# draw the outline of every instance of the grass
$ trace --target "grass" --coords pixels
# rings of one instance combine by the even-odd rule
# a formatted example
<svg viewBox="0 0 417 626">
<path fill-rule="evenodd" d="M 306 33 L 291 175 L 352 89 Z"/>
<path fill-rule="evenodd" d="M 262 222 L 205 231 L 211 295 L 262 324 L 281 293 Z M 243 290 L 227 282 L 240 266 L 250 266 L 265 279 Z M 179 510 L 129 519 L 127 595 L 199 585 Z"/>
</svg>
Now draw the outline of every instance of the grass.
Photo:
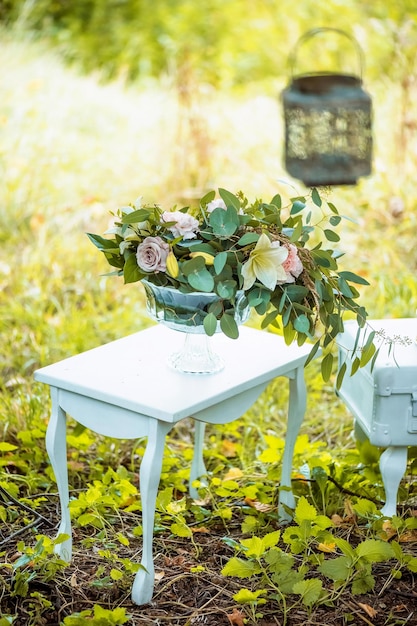
<svg viewBox="0 0 417 626">
<path fill-rule="evenodd" d="M 11 40 L 4 34 L 1 48 L 0 157 L 0 486 L 37 508 L 56 490 L 43 445 L 49 406 L 48 390 L 33 382 L 32 373 L 38 367 L 136 331 L 149 324 L 140 286 L 123 286 L 117 279 L 100 276 L 108 270 L 84 233 L 106 230 L 108 212 L 142 194 L 151 202 L 182 202 L 206 186 L 242 189 L 250 196 L 272 196 L 277 190 L 292 195 L 294 189 L 276 180 L 287 178 L 281 164 L 282 131 L 276 97 L 249 92 L 234 96 L 197 88 L 192 102 L 181 101 L 169 80 L 138 85 L 101 84 L 98 76 L 78 76 L 39 44 Z M 355 188 L 336 190 L 331 197 L 349 218 L 359 222 L 359 230 L 346 221 L 342 241 L 373 286 L 362 295 L 372 317 L 413 316 L 417 307 L 414 182 L 417 163 L 417 145 L 410 125 L 407 157 L 400 163 L 396 149 L 398 86 L 374 85 L 378 105 L 375 112 L 376 154 L 374 175 Z M 334 394 L 332 385 L 323 386 L 313 364 L 307 372 L 309 391 L 307 415 L 296 450 L 293 468 L 298 496 L 307 495 L 322 514 L 344 516 L 357 500 L 353 494 L 379 501 L 384 497 L 377 465 L 378 451 L 367 449 L 358 453 L 352 433 L 352 418 Z M 248 484 L 258 484 L 258 497 L 269 503 L 279 476 L 279 459 L 286 427 L 286 386 L 277 380 L 241 420 L 228 425 L 208 428 L 207 464 L 215 480 L 236 471 L 241 481 L 236 498 Z M 77 428 L 69 436 L 70 481 L 74 496 L 93 480 L 100 481 L 108 468 L 135 474 L 144 442 L 108 442 Z M 168 439 L 161 489 L 179 499 L 185 490 L 192 443 L 188 427 L 180 425 Z M 411 456 L 408 472 L 400 491 L 405 519 L 411 518 L 415 491 L 415 459 Z M 327 485 L 325 498 L 306 479 L 308 470 L 319 466 L 335 479 Z M 89 528 L 89 544 L 110 541 L 111 523 L 100 509 L 107 537 Z M 212 496 L 218 516 L 227 529 L 226 507 L 213 482 Z M 20 514 L 14 506 L 0 506 L 0 517 L 9 529 Z M 29 624 L 39 624 L 49 609 L 38 600 L 31 609 Z M 173 518 L 160 508 L 158 521 L 165 534 Z M 202 513 L 195 506 L 186 518 L 201 522 Z M 115 500 L 113 513 L 121 519 L 120 502 Z M 393 206 L 404 206 L 401 215 L 392 211 Z M 102 578 L 95 573 L 96 588 Z"/>
</svg>

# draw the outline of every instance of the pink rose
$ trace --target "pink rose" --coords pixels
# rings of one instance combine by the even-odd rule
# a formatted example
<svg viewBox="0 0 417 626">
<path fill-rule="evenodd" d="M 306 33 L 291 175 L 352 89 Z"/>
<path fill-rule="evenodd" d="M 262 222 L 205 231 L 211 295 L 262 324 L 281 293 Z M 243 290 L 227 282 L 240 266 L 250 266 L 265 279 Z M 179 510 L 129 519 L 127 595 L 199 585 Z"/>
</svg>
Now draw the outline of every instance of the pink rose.
<svg viewBox="0 0 417 626">
<path fill-rule="evenodd" d="M 177 211 L 166 211 L 161 215 L 164 222 L 176 222 L 173 226 L 169 227 L 169 229 L 175 237 L 181 237 L 185 240 L 188 239 L 192 239 L 196 237 L 196 233 L 199 229 L 199 223 L 197 219 L 188 214 Z"/>
<path fill-rule="evenodd" d="M 137 261 L 139 268 L 146 272 L 157 272 L 166 270 L 166 262 L 169 252 L 169 245 L 158 236 L 154 237 L 149 236 L 145 238 L 143 242 L 138 246 L 136 254 Z"/>
<path fill-rule="evenodd" d="M 293 244 L 289 244 L 286 246 L 288 250 L 288 255 L 286 259 L 282 264 L 282 266 L 285 271 L 287 276 L 285 281 L 279 280 L 278 284 L 290 283 L 294 283 L 296 278 L 300 275 L 303 270 L 303 266 L 301 261 L 298 255 L 297 247 Z M 274 242 L 273 245 L 279 244 L 279 242 Z"/>
<path fill-rule="evenodd" d="M 221 208 L 225 210 L 227 209 L 225 202 L 221 199 L 216 199 L 208 203 L 206 209 L 209 214 L 217 208 Z"/>
</svg>

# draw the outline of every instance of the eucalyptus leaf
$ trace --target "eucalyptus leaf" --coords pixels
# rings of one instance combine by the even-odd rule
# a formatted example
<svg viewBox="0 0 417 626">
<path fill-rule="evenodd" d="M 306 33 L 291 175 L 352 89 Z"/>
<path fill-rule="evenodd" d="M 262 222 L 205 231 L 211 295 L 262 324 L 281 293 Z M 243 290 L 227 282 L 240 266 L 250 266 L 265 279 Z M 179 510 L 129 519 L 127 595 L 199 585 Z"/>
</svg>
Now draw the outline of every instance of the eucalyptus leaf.
<svg viewBox="0 0 417 626">
<path fill-rule="evenodd" d="M 310 328 L 310 324 L 309 320 L 306 315 L 302 314 L 295 319 L 293 323 L 295 329 L 298 332 L 306 334 L 309 332 Z"/>
<path fill-rule="evenodd" d="M 115 247 L 115 241 L 113 240 L 107 239 L 99 235 L 91 234 L 92 233 L 87 233 L 87 235 L 90 240 L 95 246 L 101 250 L 110 249 L 114 249 Z"/>
<path fill-rule="evenodd" d="M 301 221 L 299 221 L 296 225 L 290 239 L 291 242 L 297 242 L 300 237 L 302 233 L 303 229 L 303 225 Z"/>
<path fill-rule="evenodd" d="M 209 218 L 209 222 L 214 234 L 221 238 L 227 238 L 235 233 L 239 226 L 239 220 L 237 212 L 232 205 L 225 210 L 219 207 L 213 210 Z"/>
<path fill-rule="evenodd" d="M 203 292 L 211 292 L 214 287 L 214 280 L 212 275 L 208 272 L 206 268 L 202 268 L 191 273 L 187 276 L 188 282 L 195 290 Z"/>
<path fill-rule="evenodd" d="M 221 252 L 215 256 L 214 261 L 214 268 L 217 275 L 221 273 L 224 267 L 227 262 L 227 258 L 228 258 L 227 252 Z"/>
<path fill-rule="evenodd" d="M 329 380 L 332 373 L 333 368 L 334 358 L 332 353 L 328 353 L 323 359 L 321 363 L 321 372 L 324 382 L 327 382 Z"/>
<path fill-rule="evenodd" d="M 313 346 L 309 354 L 305 363 L 305 367 L 306 366 L 314 359 L 318 352 L 320 348 L 320 340 L 318 340 Z"/>
<path fill-rule="evenodd" d="M 223 310 L 223 304 L 221 300 L 217 300 L 213 302 L 212 302 L 207 310 L 211 313 L 217 318 L 222 314 Z"/>
<path fill-rule="evenodd" d="M 293 203 L 290 213 L 292 215 L 299 213 L 305 209 L 306 205 L 304 201 L 301 201 L 297 199 Z"/>
<path fill-rule="evenodd" d="M 296 334 L 296 332 L 293 326 L 289 320 L 284 324 L 284 317 L 283 320 L 283 334 L 286 345 L 290 345 L 294 339 Z"/>
<path fill-rule="evenodd" d="M 306 297 L 309 292 L 307 288 L 301 285 L 293 284 L 289 284 L 284 287 L 287 297 L 293 302 L 302 301 Z"/>
<path fill-rule="evenodd" d="M 338 285 L 340 290 L 343 295 L 349 298 L 353 297 L 353 293 L 351 289 L 346 280 L 342 277 L 341 276 L 338 280 Z"/>
<path fill-rule="evenodd" d="M 350 271 L 340 271 L 338 275 L 342 277 L 346 280 L 359 284 L 365 285 L 369 285 L 368 281 L 362 277 Z"/>
<path fill-rule="evenodd" d="M 327 240 L 332 242 L 336 242 L 340 241 L 340 236 L 335 232 L 329 229 L 324 229 L 324 234 Z"/>
<path fill-rule="evenodd" d="M 237 242 L 239 246 L 245 246 L 252 243 L 256 243 L 258 240 L 260 235 L 258 233 L 254 232 L 248 232 L 243 235 Z"/>
<path fill-rule="evenodd" d="M 125 284 L 136 282 L 142 279 L 144 276 L 143 272 L 139 269 L 135 255 L 131 254 L 126 261 L 124 265 L 123 272 L 124 280 Z"/>
<path fill-rule="evenodd" d="M 224 299 L 231 300 L 235 296 L 236 292 L 237 283 L 233 280 L 229 280 L 227 281 L 219 282 L 216 286 L 216 291 L 220 297 Z"/>
<path fill-rule="evenodd" d="M 334 260 L 332 263 L 332 259 L 330 254 L 323 250 L 313 250 L 312 249 L 311 254 L 313 258 L 318 265 L 322 267 L 329 268 L 334 267 Z"/>
<path fill-rule="evenodd" d="M 337 209 L 333 203 L 329 202 L 327 202 L 327 204 L 330 209 L 334 214 L 339 215 L 339 213 Z"/>
<path fill-rule="evenodd" d="M 240 210 L 240 202 L 238 198 L 233 194 L 227 190 L 223 189 L 224 188 L 219 188 L 219 194 L 225 203 L 227 207 L 231 206 L 235 208 L 237 212 Z"/>
<path fill-rule="evenodd" d="M 200 200 L 200 206 L 204 207 L 205 206 L 209 203 L 213 201 L 215 198 L 215 196 L 216 194 L 214 190 L 212 191 L 210 191 L 203 196 Z"/>
<path fill-rule="evenodd" d="M 261 327 L 262 329 L 266 328 L 270 325 L 274 325 L 275 327 L 279 327 L 279 324 L 277 324 L 277 320 L 278 312 L 275 308 L 274 310 L 270 311 L 263 319 L 261 323 Z"/>
<path fill-rule="evenodd" d="M 147 221 L 150 216 L 150 211 L 145 209 L 139 209 L 126 215 L 123 215 L 121 220 L 123 224 L 133 224 L 142 222 Z"/>
<path fill-rule="evenodd" d="M 282 203 L 281 196 L 278 194 L 276 194 L 272 199 L 270 203 L 271 204 L 275 206 L 279 209 L 281 209 Z"/>
<path fill-rule="evenodd" d="M 228 337 L 232 339 L 237 339 L 239 335 L 239 332 L 237 324 L 233 316 L 225 313 L 221 316 L 220 321 L 220 327 L 223 333 Z"/>
<path fill-rule="evenodd" d="M 208 336 L 212 336 L 216 332 L 217 326 L 217 319 L 213 313 L 208 313 L 205 317 L 203 323 L 205 332 Z"/>
<path fill-rule="evenodd" d="M 344 361 L 339 368 L 338 373 L 336 379 L 336 390 L 340 390 L 345 374 L 347 369 L 347 365 Z"/>
<path fill-rule="evenodd" d="M 313 203 L 317 206 L 320 207 L 322 206 L 322 200 L 319 193 L 318 192 L 317 188 L 312 188 L 311 196 L 312 198 Z"/>
</svg>

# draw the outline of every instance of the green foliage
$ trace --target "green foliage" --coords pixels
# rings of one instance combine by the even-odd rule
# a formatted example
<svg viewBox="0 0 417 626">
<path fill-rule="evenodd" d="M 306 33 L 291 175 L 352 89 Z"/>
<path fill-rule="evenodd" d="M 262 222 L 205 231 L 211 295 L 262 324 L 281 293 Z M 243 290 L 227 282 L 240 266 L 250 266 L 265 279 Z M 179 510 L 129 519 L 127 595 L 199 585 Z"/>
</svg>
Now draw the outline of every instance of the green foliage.
<svg viewBox="0 0 417 626">
<path fill-rule="evenodd" d="M 112 610 L 106 609 L 96 604 L 92 610 L 85 610 L 64 618 L 63 625 L 66 626 L 121 626 L 129 621 L 130 616 L 126 614 L 126 610 L 120 607 Z"/>
<path fill-rule="evenodd" d="M 96 528 L 105 528 L 107 519 L 111 520 L 114 516 L 118 514 L 119 509 L 127 507 L 131 512 L 140 506 L 135 501 L 138 495 L 137 487 L 133 486 L 129 479 L 127 470 L 123 467 L 119 467 L 117 472 L 109 468 L 101 480 L 95 480 L 92 485 L 89 485 L 85 492 L 80 493 L 78 498 L 71 500 L 69 505 L 71 513 L 74 518 L 80 526 L 85 526 L 90 525 Z"/>
<path fill-rule="evenodd" d="M 55 579 L 58 573 L 67 567 L 67 563 L 58 557 L 55 553 L 55 547 L 67 539 L 67 535 L 59 535 L 56 539 L 52 540 L 47 536 L 39 535 L 36 543 L 34 547 L 28 546 L 21 542 L 19 542 L 17 547 L 21 555 L 13 564 L 13 568 L 12 588 L 11 595 L 25 597 L 29 594 L 29 586 L 32 581 L 43 581 L 47 582 Z"/>
<path fill-rule="evenodd" d="M 398 542 L 389 543 L 380 539 L 366 539 L 354 547 L 344 539 L 327 530 L 332 525 L 331 520 L 318 514 L 316 509 L 302 496 L 298 502 L 294 516 L 294 524 L 290 525 L 282 535 L 283 542 L 288 546 L 289 552 L 284 551 L 278 544 L 281 536 L 280 531 L 270 532 L 262 537 L 254 536 L 249 539 L 242 539 L 234 547 L 243 556 L 233 556 L 222 569 L 222 575 L 252 580 L 257 588 L 256 593 L 246 588 L 241 589 L 235 598 L 239 603 L 259 604 L 258 591 L 260 596 L 266 594 L 286 604 L 292 595 L 300 596 L 300 600 L 309 610 L 323 602 L 328 604 L 333 602 L 339 597 L 341 589 L 345 589 L 349 586 L 353 595 L 365 594 L 373 590 L 376 582 L 372 572 L 374 564 L 395 562 L 389 573 L 386 585 L 395 577 L 401 577 L 401 572 L 405 569 L 414 572 L 417 567 L 417 559 L 411 555 L 404 552 Z M 334 587 L 325 588 L 322 581 L 316 575 L 321 575 L 333 581 Z M 342 555 L 324 559 L 322 554 L 335 552 L 337 547 Z M 293 555 L 302 556 L 302 563 L 297 565 Z"/>
</svg>

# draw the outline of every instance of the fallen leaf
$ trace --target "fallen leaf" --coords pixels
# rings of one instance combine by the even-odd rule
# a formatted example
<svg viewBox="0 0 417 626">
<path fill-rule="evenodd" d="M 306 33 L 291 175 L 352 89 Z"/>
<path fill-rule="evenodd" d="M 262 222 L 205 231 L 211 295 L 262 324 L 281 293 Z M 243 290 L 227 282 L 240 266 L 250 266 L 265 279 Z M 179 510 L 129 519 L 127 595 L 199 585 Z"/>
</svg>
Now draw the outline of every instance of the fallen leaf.
<svg viewBox="0 0 417 626">
<path fill-rule="evenodd" d="M 347 517 L 348 518 L 354 520 L 356 517 L 351 501 L 346 499 L 344 502 L 345 518 Z"/>
<path fill-rule="evenodd" d="M 81 471 L 85 469 L 85 464 L 81 462 L 69 459 L 67 465 L 68 465 L 68 469 L 72 471 Z"/>
<path fill-rule="evenodd" d="M 231 458 L 236 456 L 237 452 L 237 443 L 227 439 L 226 439 L 222 441 L 222 454 L 227 458 Z"/>
<path fill-rule="evenodd" d="M 306 475 L 299 472 L 295 472 L 293 478 L 295 480 L 302 483 L 307 483 L 308 481 Z"/>
<path fill-rule="evenodd" d="M 205 533 L 209 534 L 210 532 L 210 530 L 205 527 L 199 527 L 195 528 L 191 528 L 192 533 Z"/>
<path fill-rule="evenodd" d="M 358 603 L 358 606 L 362 608 L 368 615 L 371 619 L 375 618 L 377 614 L 377 612 L 374 608 L 367 604 L 362 603 Z"/>
<path fill-rule="evenodd" d="M 409 530 L 405 532 L 400 534 L 399 538 L 399 542 L 416 542 L 417 540 L 417 530 L 413 529 L 414 530 Z"/>
<path fill-rule="evenodd" d="M 164 563 L 167 567 L 178 566 L 183 564 L 185 560 L 184 556 L 178 555 L 180 556 L 170 557 L 164 557 Z"/>
<path fill-rule="evenodd" d="M 244 502 L 249 506 L 260 512 L 268 512 L 275 509 L 276 507 L 272 505 L 266 504 L 250 498 L 249 497 L 245 497 Z"/>
<path fill-rule="evenodd" d="M 155 572 L 154 578 L 155 580 L 155 582 L 159 582 L 165 575 L 165 572 L 163 571 L 159 571 L 161 572 Z"/>
<path fill-rule="evenodd" d="M 328 553 L 335 553 L 336 551 L 336 546 L 335 542 L 324 542 L 318 544 L 318 549 L 323 552 Z"/>
<path fill-rule="evenodd" d="M 224 480 L 234 480 L 243 476 L 243 471 L 239 468 L 231 467 L 228 471 L 224 477 Z"/>
<path fill-rule="evenodd" d="M 335 526 L 339 526 L 343 524 L 343 518 L 340 516 L 336 514 L 331 515 L 331 519 L 332 521 Z"/>
<path fill-rule="evenodd" d="M 390 520 L 387 520 L 383 523 L 382 528 L 385 535 L 380 538 L 387 541 L 397 535 L 397 531 L 393 526 Z"/>
<path fill-rule="evenodd" d="M 244 626 L 244 618 L 242 612 L 235 608 L 234 608 L 232 614 L 228 614 L 227 616 L 231 625 L 234 626 Z"/>
</svg>

